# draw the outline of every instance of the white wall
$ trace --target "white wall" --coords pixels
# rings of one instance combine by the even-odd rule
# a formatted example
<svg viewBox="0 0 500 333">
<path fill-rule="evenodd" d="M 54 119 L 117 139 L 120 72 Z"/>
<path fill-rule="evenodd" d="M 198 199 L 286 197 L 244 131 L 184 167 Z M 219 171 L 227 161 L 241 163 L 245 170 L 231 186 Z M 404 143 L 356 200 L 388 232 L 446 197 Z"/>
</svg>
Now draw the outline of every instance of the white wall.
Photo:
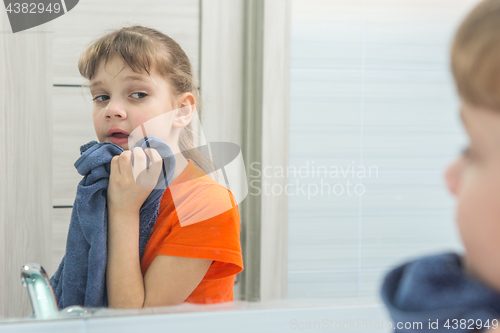
<svg viewBox="0 0 500 333">
<path fill-rule="evenodd" d="M 49 262 L 51 257 L 52 202 L 51 153 L 52 147 L 51 78 L 51 53 L 50 24 L 13 35 L 6 12 L 0 9 L 0 273 L 0 317 L 17 317 L 31 314 L 31 307 L 26 289 L 21 283 L 20 272 L 23 265 L 32 262 Z"/>
<path fill-rule="evenodd" d="M 290 176 L 289 221 L 288 298 L 307 297 L 318 298 L 359 297 L 378 298 L 381 279 L 388 269 L 401 261 L 432 252 L 462 249 L 454 224 L 454 201 L 444 185 L 443 170 L 467 142 L 459 120 L 458 103 L 449 68 L 449 48 L 454 31 L 459 21 L 477 0 L 445 1 L 399 0 L 294 0 L 292 6 L 290 146 L 290 165 L 303 170 Z M 330 173 L 333 167 L 353 168 L 376 166 L 378 172 L 366 177 Z M 318 166 L 326 166 L 329 172 L 318 175 Z M 364 195 L 352 194 L 357 183 L 359 194 L 365 189 Z M 295 193 L 298 183 L 306 192 Z M 328 186 L 332 191 L 337 183 L 336 193 L 328 195 Z M 347 194 L 348 180 L 352 196 Z"/>
</svg>

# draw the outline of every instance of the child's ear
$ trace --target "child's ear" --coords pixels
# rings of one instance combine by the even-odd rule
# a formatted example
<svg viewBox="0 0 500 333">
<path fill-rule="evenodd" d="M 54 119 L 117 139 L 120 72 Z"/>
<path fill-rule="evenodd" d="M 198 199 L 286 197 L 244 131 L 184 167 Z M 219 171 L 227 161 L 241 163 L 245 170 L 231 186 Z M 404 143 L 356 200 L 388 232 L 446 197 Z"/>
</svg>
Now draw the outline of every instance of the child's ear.
<svg viewBox="0 0 500 333">
<path fill-rule="evenodd" d="M 188 125 L 191 121 L 194 115 L 196 109 L 195 102 L 195 98 L 193 94 L 188 92 L 183 94 L 179 97 L 179 108 L 175 111 L 176 113 L 175 118 L 172 125 L 175 128 L 182 128 Z"/>
</svg>

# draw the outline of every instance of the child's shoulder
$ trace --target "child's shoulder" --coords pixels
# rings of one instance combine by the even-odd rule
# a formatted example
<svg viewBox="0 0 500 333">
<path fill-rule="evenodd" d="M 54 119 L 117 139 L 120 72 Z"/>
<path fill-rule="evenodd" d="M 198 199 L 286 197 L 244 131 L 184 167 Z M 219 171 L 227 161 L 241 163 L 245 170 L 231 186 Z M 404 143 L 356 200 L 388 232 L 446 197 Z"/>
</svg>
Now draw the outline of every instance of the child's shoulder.
<svg viewBox="0 0 500 333">
<path fill-rule="evenodd" d="M 210 219 L 216 216 L 224 214 L 224 218 L 228 218 L 239 221 L 239 214 L 236 200 L 230 190 L 213 179 L 200 168 L 195 165 L 193 161 L 188 160 L 188 165 L 174 182 L 169 186 L 171 194 L 179 220 L 182 226 Z"/>
<path fill-rule="evenodd" d="M 188 159 L 188 164 L 175 181 L 171 184 L 170 188 L 177 188 L 192 195 L 198 195 L 202 193 L 214 195 L 230 193 L 232 192 L 230 190 L 215 180 L 202 169 L 195 164 L 192 160 Z"/>
</svg>

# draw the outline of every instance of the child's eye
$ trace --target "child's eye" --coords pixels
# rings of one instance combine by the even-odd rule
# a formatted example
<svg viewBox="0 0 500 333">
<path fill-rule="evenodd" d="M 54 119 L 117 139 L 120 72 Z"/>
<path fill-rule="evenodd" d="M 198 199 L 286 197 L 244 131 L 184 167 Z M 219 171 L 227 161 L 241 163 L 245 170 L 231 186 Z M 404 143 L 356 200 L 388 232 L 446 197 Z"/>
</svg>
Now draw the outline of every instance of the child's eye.
<svg viewBox="0 0 500 333">
<path fill-rule="evenodd" d="M 101 95 L 97 96 L 92 100 L 102 102 L 104 101 L 99 98 L 103 98 L 105 97 L 110 98 L 106 95 Z"/>
<path fill-rule="evenodd" d="M 137 95 L 143 96 L 141 97 L 137 97 L 137 99 L 146 97 L 148 94 L 144 93 L 133 93 L 132 96 Z"/>
</svg>

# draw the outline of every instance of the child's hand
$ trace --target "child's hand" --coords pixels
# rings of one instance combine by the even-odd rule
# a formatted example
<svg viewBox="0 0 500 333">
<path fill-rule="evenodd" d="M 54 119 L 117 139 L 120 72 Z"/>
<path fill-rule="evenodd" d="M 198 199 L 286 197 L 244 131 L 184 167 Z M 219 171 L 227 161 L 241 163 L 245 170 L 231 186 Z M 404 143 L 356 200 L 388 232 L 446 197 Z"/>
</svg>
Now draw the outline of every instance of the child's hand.
<svg viewBox="0 0 500 333">
<path fill-rule="evenodd" d="M 156 185 L 162 168 L 162 161 L 161 157 L 157 151 L 149 148 L 144 151 L 140 147 L 136 147 L 133 151 L 125 151 L 111 160 L 111 167 L 107 198 L 108 210 L 120 211 L 121 213 L 128 212 L 138 214 L 141 207 L 144 202 Z M 148 170 L 146 169 L 146 153 L 151 160 Z M 132 166 L 131 159 L 133 153 L 134 159 L 134 166 Z"/>
</svg>

